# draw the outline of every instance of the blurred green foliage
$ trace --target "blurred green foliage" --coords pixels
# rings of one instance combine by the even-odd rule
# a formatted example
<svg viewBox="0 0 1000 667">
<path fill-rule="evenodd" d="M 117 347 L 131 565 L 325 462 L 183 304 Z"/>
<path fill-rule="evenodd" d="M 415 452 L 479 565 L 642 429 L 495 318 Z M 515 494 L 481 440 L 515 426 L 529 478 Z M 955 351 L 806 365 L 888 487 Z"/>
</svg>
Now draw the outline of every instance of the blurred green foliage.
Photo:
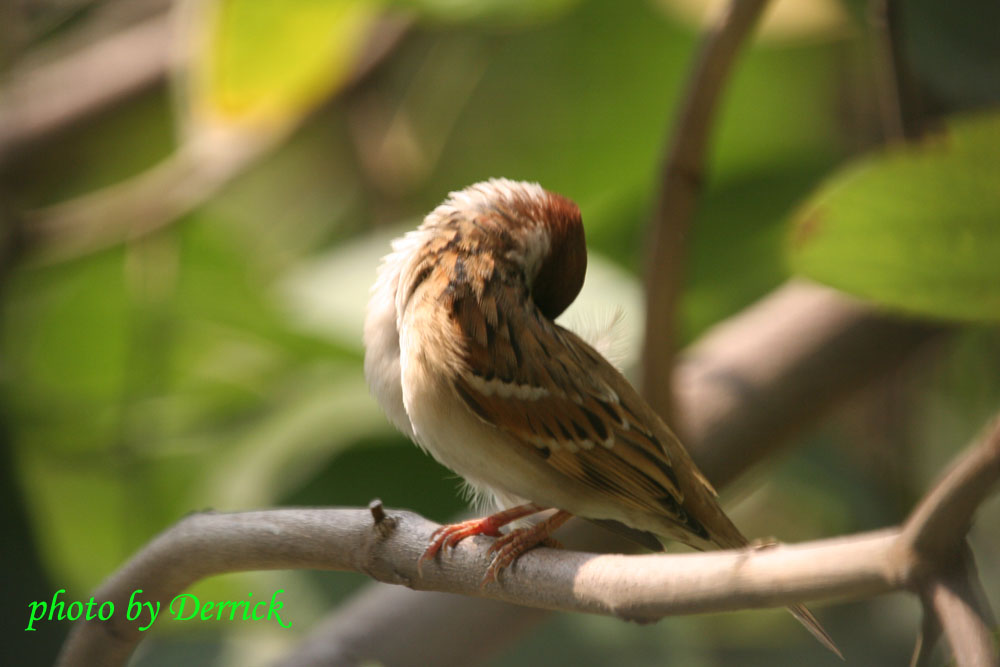
<svg viewBox="0 0 1000 667">
<path fill-rule="evenodd" d="M 671 121 L 696 53 L 699 32 L 666 2 L 567 0 L 516 3 L 422 0 L 258 3 L 216 0 L 184 15 L 174 39 L 194 60 L 168 84 L 115 107 L 21 157 L 3 175 L 16 205 L 33 208 L 99 189 L 147 169 L 200 131 L 242 132 L 275 137 L 276 148 L 188 214 L 149 236 L 53 265 L 18 264 L 5 273 L 0 350 L 10 481 L 20 508 L 11 517 L 14 535 L 36 548 L 45 570 L 19 583 L 27 600 L 43 599 L 62 586 L 81 598 L 147 540 L 190 511 L 235 510 L 295 504 L 363 505 L 374 497 L 442 520 L 463 508 L 456 478 L 392 431 L 363 386 L 360 326 L 367 290 L 390 237 L 413 225 L 448 192 L 493 175 L 538 181 L 581 204 L 594 263 L 580 308 L 582 321 L 624 307 L 629 349 L 623 356 L 634 361 L 645 231 Z M 742 54 L 720 108 L 704 193 L 693 229 L 681 324 L 686 342 L 787 279 L 786 238 L 795 235 L 790 264 L 818 280 L 909 310 L 995 322 L 998 286 L 990 261 L 997 254 L 996 165 L 1000 156 L 994 119 L 959 127 L 942 146 L 893 151 L 845 168 L 851 155 L 878 135 L 871 45 L 855 11 L 796 37 L 760 38 Z M 883 411 L 885 389 L 805 439 L 808 445 L 737 484 L 735 514 L 748 533 L 800 540 L 894 523 L 1000 399 L 1000 340 L 994 330 L 972 329 L 889 392 L 911 408 Z M 560 617 L 497 664 L 656 664 L 668 655 L 679 664 L 798 664 L 815 655 L 813 644 L 783 614 L 747 613 L 704 619 L 673 619 L 649 630 L 607 619 Z M 932 99 L 928 112 L 940 114 L 998 99 L 989 40 L 978 36 L 986 10 L 949 14 L 948 30 L 930 30 L 937 12 L 917 2 L 906 16 L 911 73 Z M 917 609 L 894 598 L 832 607 L 824 617 L 856 665 L 901 662 L 909 650 Z M 282 587 L 292 592 L 298 634 L 364 578 L 299 572 L 233 575 L 202 583 L 197 589 L 230 596 Z M 295 637 L 223 626 L 232 642 L 160 631 L 154 652 L 163 662 L 214 657 L 236 664 L 260 663 Z M 345 87 L 383 11 L 403 11 L 415 24 L 383 63 L 358 83 Z M 1000 536 L 978 533 L 977 550 L 1000 553 Z M 818 206 L 824 211 L 821 230 L 808 227 Z M 965 47 L 985 64 L 973 72 Z M 857 270 L 878 264 L 892 271 Z"/>
</svg>

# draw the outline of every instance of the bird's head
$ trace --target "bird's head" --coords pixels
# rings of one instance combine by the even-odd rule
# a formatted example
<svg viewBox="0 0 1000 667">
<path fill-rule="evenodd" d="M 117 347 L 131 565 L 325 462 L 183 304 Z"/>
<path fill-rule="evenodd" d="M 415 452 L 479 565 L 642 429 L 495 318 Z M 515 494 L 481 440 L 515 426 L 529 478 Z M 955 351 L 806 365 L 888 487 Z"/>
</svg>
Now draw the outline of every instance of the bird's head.
<svg viewBox="0 0 1000 667">
<path fill-rule="evenodd" d="M 425 219 L 422 229 L 442 231 L 456 251 L 470 254 L 487 253 L 493 260 L 510 261 L 520 267 L 534 303 L 545 316 L 553 319 L 563 312 L 577 296 L 583 284 L 587 261 L 584 231 L 579 207 L 567 197 L 543 189 L 539 184 L 501 179 L 491 179 L 454 192 Z"/>
</svg>

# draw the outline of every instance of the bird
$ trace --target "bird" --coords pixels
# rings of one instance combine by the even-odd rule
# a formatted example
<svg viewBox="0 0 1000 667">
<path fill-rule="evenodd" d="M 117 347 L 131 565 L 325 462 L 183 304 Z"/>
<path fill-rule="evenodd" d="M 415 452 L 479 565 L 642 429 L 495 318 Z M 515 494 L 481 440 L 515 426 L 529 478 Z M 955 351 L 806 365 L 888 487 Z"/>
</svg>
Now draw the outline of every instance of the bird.
<svg viewBox="0 0 1000 667">
<path fill-rule="evenodd" d="M 551 541 L 551 533 L 572 516 L 622 525 L 636 534 L 678 541 L 699 550 L 749 548 L 750 542 L 721 509 L 716 492 L 675 434 L 614 366 L 578 335 L 554 322 L 581 291 L 586 271 L 587 253 L 581 211 L 572 200 L 534 183 L 495 178 L 450 193 L 416 228 L 394 241 L 378 268 L 364 320 L 364 372 L 371 392 L 393 425 L 438 461 L 462 477 L 473 493 L 501 510 L 488 516 L 446 525 L 434 532 L 418 566 L 473 534 L 497 537 L 490 548 L 493 556 L 482 583 L 493 581 L 525 551 Z M 803 604 L 787 608 L 826 648 L 843 657 L 832 639 Z M 548 511 L 540 522 L 501 533 L 503 526 Z"/>
</svg>

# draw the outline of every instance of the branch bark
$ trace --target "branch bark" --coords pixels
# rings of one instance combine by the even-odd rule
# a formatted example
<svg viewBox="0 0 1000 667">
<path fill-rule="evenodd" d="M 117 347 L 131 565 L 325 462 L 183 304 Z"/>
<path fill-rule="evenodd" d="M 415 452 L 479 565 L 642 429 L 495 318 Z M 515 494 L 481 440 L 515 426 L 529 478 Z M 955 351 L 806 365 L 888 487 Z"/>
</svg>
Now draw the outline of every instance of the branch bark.
<svg viewBox="0 0 1000 667">
<path fill-rule="evenodd" d="M 642 394 L 658 413 L 668 419 L 674 416 L 669 380 L 671 376 L 676 343 L 676 315 L 682 289 L 688 235 L 702 185 L 707 148 L 719 97 L 737 54 L 767 4 L 767 0 L 732 0 L 717 26 L 707 34 L 688 83 L 661 173 L 661 183 L 648 235 L 649 251 L 646 268 L 646 317 L 643 352 Z"/>
<path fill-rule="evenodd" d="M 159 601 L 168 610 L 171 599 L 197 580 L 215 574 L 245 570 L 304 568 L 359 571 L 381 581 L 427 590 L 479 596 L 540 608 L 603 614 L 647 623 L 667 615 L 780 606 L 811 600 L 866 596 L 913 587 L 921 581 L 930 581 L 926 594 L 954 648 L 960 666 L 988 664 L 995 656 L 988 625 L 989 613 L 976 598 L 974 578 L 964 559 L 941 573 L 915 549 L 938 524 L 910 520 L 907 527 L 795 545 L 702 554 L 602 555 L 540 548 L 522 556 L 497 586 L 480 587 L 481 573 L 490 559 L 488 538 L 467 540 L 417 573 L 418 560 L 437 525 L 409 512 L 384 513 L 379 510 L 300 509 L 224 514 L 207 513 L 190 516 L 152 541 L 93 595 L 97 603 L 110 599 L 118 610 L 126 607 L 132 591 L 143 588 L 145 601 Z M 81 621 L 75 625 L 59 659 L 59 665 L 123 664 L 142 637 L 137 623 L 118 613 L 108 621 Z M 1000 478 L 1000 450 L 990 445 L 1000 437 L 1000 419 L 987 439 L 968 450 L 916 510 L 963 520 L 968 505 L 985 499 L 980 487 L 964 485 L 966 469 L 976 462 L 988 461 L 984 475 L 993 487 Z"/>
</svg>

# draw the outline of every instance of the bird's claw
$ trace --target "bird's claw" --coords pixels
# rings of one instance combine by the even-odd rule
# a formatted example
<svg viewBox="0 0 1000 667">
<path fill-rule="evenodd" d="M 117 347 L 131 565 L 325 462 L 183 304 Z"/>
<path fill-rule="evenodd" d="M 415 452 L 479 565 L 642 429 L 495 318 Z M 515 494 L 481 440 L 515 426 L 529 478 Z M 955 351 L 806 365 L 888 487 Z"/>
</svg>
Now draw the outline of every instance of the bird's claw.
<svg viewBox="0 0 1000 667">
<path fill-rule="evenodd" d="M 425 562 L 433 559 L 442 548 L 453 548 L 465 538 L 477 535 L 500 536 L 499 528 L 495 521 L 491 521 L 491 517 L 479 518 L 441 526 L 432 533 L 428 546 L 419 559 L 417 564 L 418 574 L 422 575 L 422 567 Z"/>
</svg>

